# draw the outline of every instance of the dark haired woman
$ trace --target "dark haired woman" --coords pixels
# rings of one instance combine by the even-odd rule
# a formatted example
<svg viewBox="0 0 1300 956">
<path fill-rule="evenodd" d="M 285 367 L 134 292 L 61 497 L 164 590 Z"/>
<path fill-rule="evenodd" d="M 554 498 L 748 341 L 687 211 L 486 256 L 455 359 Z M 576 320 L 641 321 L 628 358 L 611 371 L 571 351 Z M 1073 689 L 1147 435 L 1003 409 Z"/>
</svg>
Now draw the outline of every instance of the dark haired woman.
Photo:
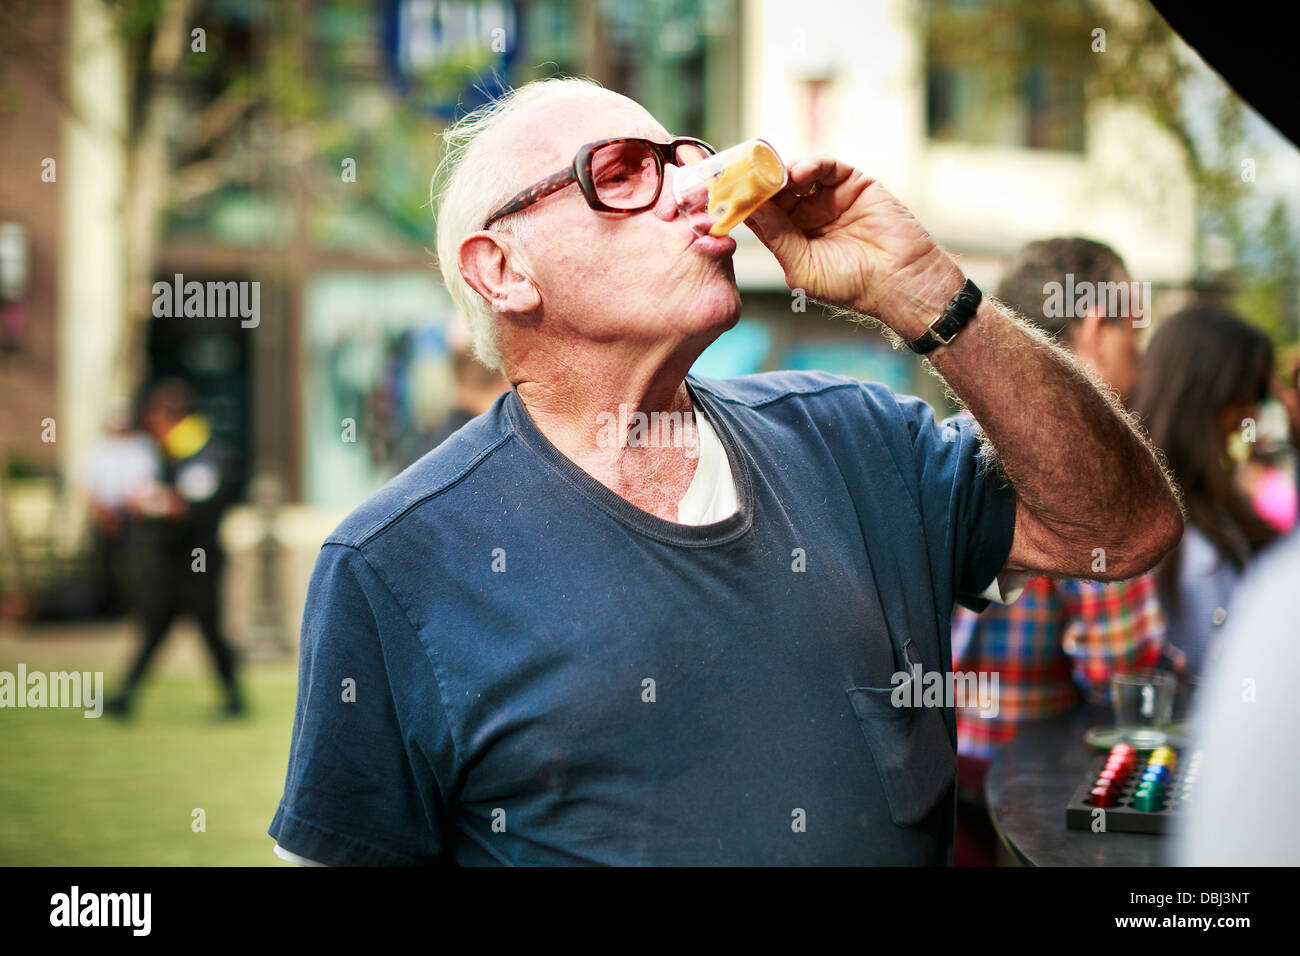
<svg viewBox="0 0 1300 956">
<path fill-rule="evenodd" d="M 1266 335 L 1229 311 L 1215 307 L 1191 307 L 1171 316 L 1155 331 L 1144 358 L 1134 405 L 1153 441 L 1162 452 L 1183 494 L 1188 515 L 1183 540 L 1157 567 L 1157 581 L 1169 624 L 1168 640 L 1186 655 L 1186 675 L 1195 678 L 1213 655 L 1216 636 L 1228 615 L 1231 596 L 1243 571 L 1257 553 L 1279 535 L 1275 528 L 1259 516 L 1237 483 L 1227 441 L 1249 419 L 1257 419 L 1259 404 L 1268 395 L 1273 359 L 1272 344 Z"/>
</svg>

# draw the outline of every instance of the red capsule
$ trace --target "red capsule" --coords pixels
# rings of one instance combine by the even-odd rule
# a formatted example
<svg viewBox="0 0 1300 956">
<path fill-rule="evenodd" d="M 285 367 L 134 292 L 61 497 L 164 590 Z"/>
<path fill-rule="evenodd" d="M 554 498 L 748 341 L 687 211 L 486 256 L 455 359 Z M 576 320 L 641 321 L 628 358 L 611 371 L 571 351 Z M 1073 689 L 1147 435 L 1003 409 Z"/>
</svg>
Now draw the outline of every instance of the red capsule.
<svg viewBox="0 0 1300 956">
<path fill-rule="evenodd" d="M 1118 800 L 1118 790 L 1108 787 L 1096 787 L 1091 790 L 1089 804 L 1095 807 L 1112 807 L 1116 805 Z"/>
</svg>

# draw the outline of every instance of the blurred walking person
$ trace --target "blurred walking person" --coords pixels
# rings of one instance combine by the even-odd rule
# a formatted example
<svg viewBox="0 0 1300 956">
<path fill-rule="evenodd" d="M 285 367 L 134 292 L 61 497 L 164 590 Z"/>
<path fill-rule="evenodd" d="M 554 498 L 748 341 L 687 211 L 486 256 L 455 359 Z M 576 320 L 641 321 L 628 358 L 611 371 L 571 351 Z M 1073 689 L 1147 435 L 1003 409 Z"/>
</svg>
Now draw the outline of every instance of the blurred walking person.
<svg viewBox="0 0 1300 956">
<path fill-rule="evenodd" d="M 92 526 L 92 554 L 91 567 L 93 598 L 92 613 L 114 618 L 125 613 L 132 604 L 130 592 L 135 584 L 128 579 L 129 548 L 128 527 L 131 500 L 159 478 L 159 464 L 152 437 L 137 429 L 128 401 L 122 400 L 112 404 L 105 418 L 104 432 L 87 454 L 83 471 L 83 484 L 89 500 Z"/>
<path fill-rule="evenodd" d="M 230 459 L 212 435 L 209 420 L 196 409 L 193 390 L 181 380 L 167 379 L 154 386 L 145 398 L 141 416 L 144 427 L 157 443 L 161 477 L 131 501 L 131 539 L 137 574 L 143 640 L 120 693 L 106 703 L 106 712 L 123 717 L 130 712 L 134 695 L 175 620 L 186 613 L 194 616 L 221 680 L 225 698 L 224 714 L 235 717 L 246 709 L 236 674 L 236 654 L 222 631 L 220 611 L 220 583 L 225 560 L 217 537 L 220 518 L 234 497 Z"/>
</svg>

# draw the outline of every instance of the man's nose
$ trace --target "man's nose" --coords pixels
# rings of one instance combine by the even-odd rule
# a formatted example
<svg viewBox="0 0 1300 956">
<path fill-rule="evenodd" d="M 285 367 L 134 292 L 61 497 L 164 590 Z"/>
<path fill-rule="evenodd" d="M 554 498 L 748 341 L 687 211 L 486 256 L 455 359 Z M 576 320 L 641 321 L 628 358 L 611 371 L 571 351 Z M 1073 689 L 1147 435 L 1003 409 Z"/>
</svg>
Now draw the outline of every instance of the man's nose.
<svg viewBox="0 0 1300 956">
<path fill-rule="evenodd" d="M 665 164 L 663 168 L 663 180 L 658 199 L 654 207 L 654 214 L 665 221 L 670 221 L 677 217 L 679 213 L 673 187 L 674 179 L 680 168 L 673 164 Z"/>
<path fill-rule="evenodd" d="M 654 208 L 655 214 L 665 221 L 670 221 L 679 216 L 686 217 L 693 230 L 700 234 L 708 233 L 716 220 L 708 214 L 707 192 L 684 197 L 684 207 L 679 207 L 674 187 L 675 179 L 681 172 L 681 168 L 674 164 L 665 164 L 663 172 L 664 179 L 659 198 Z"/>
</svg>

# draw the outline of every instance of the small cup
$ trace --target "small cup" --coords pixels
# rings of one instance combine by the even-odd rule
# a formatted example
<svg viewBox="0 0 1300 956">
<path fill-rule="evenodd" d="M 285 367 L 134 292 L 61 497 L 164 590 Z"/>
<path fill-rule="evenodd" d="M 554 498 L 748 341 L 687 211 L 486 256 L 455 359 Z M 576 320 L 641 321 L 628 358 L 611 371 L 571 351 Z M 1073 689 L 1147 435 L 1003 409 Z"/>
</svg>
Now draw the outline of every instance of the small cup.
<svg viewBox="0 0 1300 956">
<path fill-rule="evenodd" d="M 674 178 L 673 190 L 678 209 L 684 215 L 692 215 L 704 210 L 713 222 L 708 234 L 718 237 L 726 235 L 788 184 L 788 171 L 773 147 L 764 140 L 753 138 L 679 170 Z"/>
<path fill-rule="evenodd" d="M 1114 674 L 1110 680 L 1111 703 L 1116 725 L 1122 740 L 1142 749 L 1151 749 L 1165 744 L 1168 737 L 1165 729 L 1171 721 L 1177 682 L 1172 675 L 1151 671 Z"/>
</svg>

